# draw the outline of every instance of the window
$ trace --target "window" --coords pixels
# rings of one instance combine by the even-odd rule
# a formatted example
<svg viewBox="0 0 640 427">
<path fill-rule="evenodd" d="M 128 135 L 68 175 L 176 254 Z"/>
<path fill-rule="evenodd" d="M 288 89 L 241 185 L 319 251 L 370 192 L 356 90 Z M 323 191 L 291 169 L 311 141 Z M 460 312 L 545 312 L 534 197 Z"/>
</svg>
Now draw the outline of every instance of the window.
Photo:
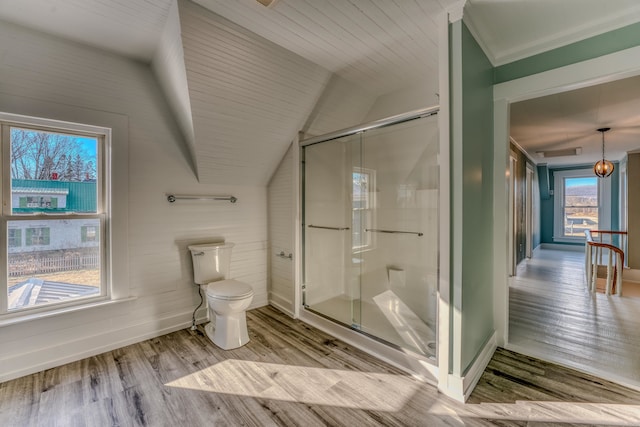
<svg viewBox="0 0 640 427">
<path fill-rule="evenodd" d="M 107 225 L 107 201 L 103 189 L 105 185 L 104 157 L 107 134 L 89 126 L 60 123 L 36 119 L 16 123 L 0 121 L 3 152 L 11 154 L 2 158 L 3 190 L 2 224 L 5 228 L 7 238 L 1 262 L 6 266 L 6 274 L 0 277 L 4 294 L 1 299 L 0 314 L 18 313 L 27 310 L 47 310 L 64 305 L 84 304 L 108 296 L 105 269 L 106 240 L 104 236 Z"/>
<path fill-rule="evenodd" d="M 22 230 L 20 229 L 9 229 L 8 232 L 8 246 L 9 248 L 22 246 Z"/>
<path fill-rule="evenodd" d="M 373 219 L 374 203 L 375 171 L 362 168 L 354 168 L 352 174 L 352 250 L 356 252 L 372 248 L 374 246 L 373 233 L 366 231 L 372 227 Z"/>
<path fill-rule="evenodd" d="M 83 243 L 90 242 L 97 242 L 98 240 L 98 227 L 96 226 L 82 226 L 81 231 L 81 240 Z"/>
<path fill-rule="evenodd" d="M 49 227 L 41 227 L 37 228 L 26 228 L 26 246 L 31 246 L 50 245 L 50 231 Z"/>
<path fill-rule="evenodd" d="M 39 197 L 20 197 L 19 208 L 57 208 L 57 198 L 39 196 Z"/>
<path fill-rule="evenodd" d="M 571 178 L 565 177 L 563 185 L 563 234 L 564 237 L 584 237 L 584 230 L 597 230 L 599 213 L 597 177 L 589 177 Z"/>
<path fill-rule="evenodd" d="M 562 242 L 583 241 L 585 237 L 584 232 L 588 230 L 608 229 L 610 225 L 610 210 L 604 209 L 611 204 L 605 201 L 610 199 L 610 179 L 603 179 L 595 177 L 590 169 L 584 170 L 558 171 L 554 173 L 554 196 L 555 200 L 554 219 L 554 241 Z"/>
</svg>

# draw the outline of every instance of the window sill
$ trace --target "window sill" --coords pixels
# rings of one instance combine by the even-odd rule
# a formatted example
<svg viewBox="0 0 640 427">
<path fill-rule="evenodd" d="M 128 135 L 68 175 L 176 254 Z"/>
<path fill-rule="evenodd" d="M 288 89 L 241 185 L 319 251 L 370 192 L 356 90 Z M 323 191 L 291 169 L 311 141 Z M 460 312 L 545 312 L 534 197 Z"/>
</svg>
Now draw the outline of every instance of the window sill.
<svg viewBox="0 0 640 427">
<path fill-rule="evenodd" d="M 84 304 L 64 307 L 33 313 L 15 313 L 7 314 L 0 318 L 0 328 L 26 322 L 54 317 L 65 314 L 97 308 L 132 301 L 137 299 L 137 297 L 129 297 L 115 300 L 103 300 L 95 301 Z"/>
</svg>

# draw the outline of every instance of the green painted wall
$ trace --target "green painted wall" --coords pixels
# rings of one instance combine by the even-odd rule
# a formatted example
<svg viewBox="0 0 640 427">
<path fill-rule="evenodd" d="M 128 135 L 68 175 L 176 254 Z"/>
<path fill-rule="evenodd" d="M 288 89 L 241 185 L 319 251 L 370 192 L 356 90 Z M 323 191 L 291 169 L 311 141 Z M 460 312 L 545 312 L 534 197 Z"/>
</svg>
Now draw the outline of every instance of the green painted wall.
<svg viewBox="0 0 640 427">
<path fill-rule="evenodd" d="M 640 22 L 625 27 L 554 49 L 516 61 L 496 67 L 494 71 L 494 83 L 500 83 L 531 75 L 598 57 L 640 45 Z"/>
<path fill-rule="evenodd" d="M 461 21 L 451 25 L 452 39 L 451 53 L 452 99 L 452 191 L 462 192 L 461 197 L 453 195 L 452 245 L 462 245 L 452 249 L 452 273 L 454 309 L 459 311 L 461 326 L 460 362 L 453 360 L 454 374 L 463 374 L 471 364 L 493 332 L 493 122 L 493 67 L 465 25 Z M 455 372 L 457 365 L 460 372 Z"/>
</svg>

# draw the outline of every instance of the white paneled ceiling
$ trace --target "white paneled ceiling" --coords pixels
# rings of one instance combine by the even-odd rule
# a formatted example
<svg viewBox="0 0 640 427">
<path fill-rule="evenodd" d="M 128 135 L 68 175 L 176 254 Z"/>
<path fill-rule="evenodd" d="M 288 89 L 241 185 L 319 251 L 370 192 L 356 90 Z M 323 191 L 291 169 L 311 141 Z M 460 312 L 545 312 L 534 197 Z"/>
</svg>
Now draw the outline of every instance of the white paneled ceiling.
<svg viewBox="0 0 640 427">
<path fill-rule="evenodd" d="M 619 160 L 623 158 L 626 152 L 640 149 L 640 77 L 632 77 L 603 84 L 515 103 L 511 107 L 511 136 L 537 162 L 552 165 L 566 165 L 584 163 L 593 163 L 601 157 L 601 134 L 597 132 L 597 128 L 608 127 L 612 129 L 605 134 L 606 159 Z M 546 158 L 539 156 L 539 151 L 581 148 L 582 154 L 578 156 L 567 156 Z"/>
<path fill-rule="evenodd" d="M 248 185 L 267 184 L 270 178 L 297 132 L 304 124 L 330 77 L 330 72 L 308 60 L 289 51 L 192 2 L 179 0 L 179 9 L 182 43 L 195 140 L 195 157 L 200 180 L 205 182 Z"/>
<path fill-rule="evenodd" d="M 254 0 L 194 0 L 213 11 L 279 45 L 378 95 L 406 87 L 421 79 L 437 76 L 438 62 L 438 35 L 439 19 L 444 13 L 444 8 L 454 4 L 457 0 L 278 0 L 271 8 L 265 8 Z"/>
</svg>

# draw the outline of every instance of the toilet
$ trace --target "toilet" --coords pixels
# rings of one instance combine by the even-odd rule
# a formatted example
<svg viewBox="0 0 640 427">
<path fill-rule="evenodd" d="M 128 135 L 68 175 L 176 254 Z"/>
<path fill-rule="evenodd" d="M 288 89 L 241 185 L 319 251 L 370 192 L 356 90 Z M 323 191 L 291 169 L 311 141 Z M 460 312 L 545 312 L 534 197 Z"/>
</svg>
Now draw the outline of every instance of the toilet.
<svg viewBox="0 0 640 427">
<path fill-rule="evenodd" d="M 205 326 L 205 332 L 214 344 L 225 350 L 229 350 L 243 346 L 249 341 L 245 313 L 252 301 L 254 293 L 250 284 L 228 278 L 230 271 L 231 251 L 235 244 L 228 242 L 201 244 L 187 246 L 192 256 L 195 283 L 201 286 L 206 295 L 209 311 L 210 322 Z"/>
</svg>

